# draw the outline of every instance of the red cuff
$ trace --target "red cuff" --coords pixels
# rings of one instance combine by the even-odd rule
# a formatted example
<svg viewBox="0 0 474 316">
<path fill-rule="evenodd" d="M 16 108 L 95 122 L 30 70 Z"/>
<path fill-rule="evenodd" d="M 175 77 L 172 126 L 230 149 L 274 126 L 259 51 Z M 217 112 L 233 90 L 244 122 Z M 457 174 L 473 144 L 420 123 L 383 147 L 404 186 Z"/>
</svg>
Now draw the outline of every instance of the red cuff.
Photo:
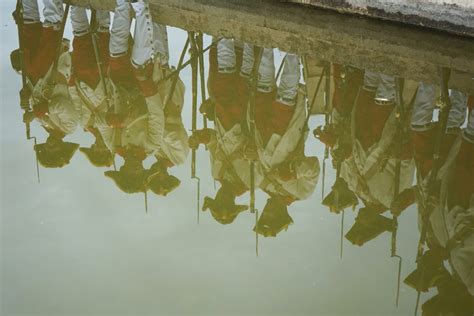
<svg viewBox="0 0 474 316">
<path fill-rule="evenodd" d="M 47 102 L 40 102 L 42 103 L 35 104 L 33 107 L 33 112 L 36 117 L 39 118 L 43 117 L 47 112 L 48 114 L 48 106 Z"/>
<path fill-rule="evenodd" d="M 138 83 L 142 92 L 143 92 L 144 97 L 149 97 L 154 95 L 158 93 L 158 89 L 156 85 L 151 78 L 143 81 L 138 81 Z"/>
</svg>

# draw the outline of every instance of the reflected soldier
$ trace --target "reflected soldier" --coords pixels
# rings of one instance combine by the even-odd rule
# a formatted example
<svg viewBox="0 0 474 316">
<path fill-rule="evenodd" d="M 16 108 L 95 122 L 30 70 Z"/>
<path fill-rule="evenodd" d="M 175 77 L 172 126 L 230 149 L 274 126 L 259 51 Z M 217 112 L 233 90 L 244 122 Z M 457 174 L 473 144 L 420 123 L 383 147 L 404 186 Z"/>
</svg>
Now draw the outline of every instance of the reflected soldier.
<svg viewBox="0 0 474 316">
<path fill-rule="evenodd" d="M 171 82 L 160 80 L 170 73 L 168 62 L 168 47 L 166 30 L 165 26 L 152 22 L 148 4 L 141 2 L 132 3 L 136 19 L 133 48 L 129 55 L 129 35 L 131 20 L 131 8 L 129 2 L 118 0 L 115 12 L 111 35 L 110 48 L 110 75 L 114 88 L 114 108 L 105 115 L 100 117 L 100 129 L 108 148 L 125 158 L 125 165 L 134 166 L 132 174 L 138 175 L 142 182 L 141 189 L 146 191 L 146 186 L 149 179 L 143 169 L 142 162 L 148 155 L 156 155 L 160 166 L 154 169 L 162 171 L 163 166 L 167 168 L 184 162 L 189 151 L 187 141 L 187 134 L 181 121 L 181 112 L 183 104 L 184 85 L 178 77 L 173 77 L 177 80 L 175 91 L 170 91 Z M 108 176 L 118 175 L 118 173 L 108 172 Z M 154 184 L 161 178 L 155 178 Z"/>
<path fill-rule="evenodd" d="M 415 168 L 411 153 L 411 147 L 407 137 L 399 132 L 407 122 L 398 122 L 396 107 L 396 89 L 395 78 L 384 74 L 365 71 L 363 78 L 363 84 L 354 100 L 346 103 L 344 107 L 336 107 L 334 120 L 338 121 L 339 110 L 347 115 L 351 113 L 351 125 L 344 128 L 351 128 L 350 138 L 347 142 L 352 150 L 343 149 L 343 161 L 340 166 L 340 176 L 347 185 L 364 203 L 365 207 L 361 209 L 354 225 L 346 236 L 353 244 L 361 245 L 377 236 L 382 232 L 394 229 L 392 221 L 381 214 L 390 209 L 395 198 L 395 189 L 397 185 L 400 192 L 412 187 Z M 395 152 L 396 144 L 400 144 L 400 152 Z M 397 161 L 400 161 L 400 168 L 397 172 Z M 356 79 L 361 75 L 355 74 Z"/>
<path fill-rule="evenodd" d="M 334 64 L 333 69 L 334 89 L 332 105 L 331 122 L 327 122 L 324 127 L 319 127 L 313 131 L 314 136 L 328 147 L 332 156 L 333 165 L 336 169 L 337 173 L 336 180 L 331 191 L 323 200 L 322 204 L 328 206 L 331 212 L 336 213 L 343 212 L 345 208 L 354 207 L 358 204 L 358 198 L 348 186 L 346 182 L 340 175 L 343 161 L 351 156 L 352 148 L 352 142 L 351 129 L 353 108 L 358 96 L 363 79 L 364 72 L 355 68 Z"/>
<path fill-rule="evenodd" d="M 80 124 L 84 130 L 94 135 L 95 141 L 91 148 L 83 147 L 79 150 L 84 153 L 90 162 L 94 165 L 100 167 L 108 167 L 112 165 L 113 161 L 113 157 L 111 152 L 107 147 L 99 131 L 96 126 L 95 118 L 98 113 L 105 113 L 111 108 L 109 92 L 112 88 L 108 79 L 105 75 L 108 63 L 108 50 L 110 34 L 109 32 L 110 20 L 110 15 L 108 11 L 93 11 L 90 24 L 87 16 L 86 9 L 74 6 L 71 6 L 71 18 L 74 37 L 73 41 L 72 62 L 72 73 L 69 82 L 69 91 L 72 100 L 80 116 Z"/>
<path fill-rule="evenodd" d="M 221 185 L 214 199 L 206 196 L 202 210 L 210 209 L 213 218 L 221 224 L 228 224 L 233 222 L 238 214 L 248 209 L 247 205 L 235 205 L 235 199 L 249 190 L 250 183 L 249 164 L 244 155 L 245 148 L 248 142 L 248 136 L 246 132 L 246 124 L 247 94 L 239 87 L 245 87 L 247 80 L 241 75 L 242 49 L 231 39 L 222 39 L 210 50 L 209 59 L 210 66 L 208 84 L 210 97 L 215 107 L 214 129 L 205 129 L 196 131 L 189 139 L 191 148 L 196 148 L 201 144 L 206 144 L 210 154 L 212 173 L 213 178 L 218 181 Z"/>
<path fill-rule="evenodd" d="M 255 98 L 255 113 L 256 129 L 255 142 L 259 160 L 259 165 L 263 178 L 257 185 L 270 196 L 254 229 L 257 233 L 267 236 L 275 236 L 293 222 L 288 213 L 288 206 L 297 201 L 309 198 L 315 189 L 319 173 L 319 160 L 315 157 L 306 157 L 304 153 L 304 142 L 306 138 L 306 97 L 299 84 L 300 76 L 299 56 L 288 53 L 284 58 L 284 63 L 280 82 L 278 88 L 275 87 L 275 71 L 273 49 L 263 49 L 258 73 L 257 90 Z M 245 43 L 243 55 L 242 74 L 249 76 L 254 64 L 254 47 Z"/>
<path fill-rule="evenodd" d="M 451 107 L 446 118 L 446 129 L 441 140 L 437 140 L 435 134 L 442 135 L 438 132 L 443 124 L 432 122 L 438 91 L 436 86 L 422 83 L 419 88 L 411 120 L 414 142 L 414 148 L 418 171 L 418 184 L 413 189 L 418 205 L 420 217 L 420 226 L 422 231 L 421 246 L 426 242 L 430 249 L 422 258 L 426 256 L 431 252 L 438 252 L 443 254 L 437 262 L 437 266 L 441 266 L 443 261 L 448 259 L 456 278 L 461 280 L 465 285 L 470 293 L 474 296 L 474 280 L 473 275 L 474 263 L 474 236 L 473 232 L 474 198 L 474 117 L 472 109 L 472 98 L 468 98 L 463 92 L 451 90 L 449 96 Z M 466 128 L 461 128 L 465 121 L 468 107 L 470 108 Z M 430 270 L 421 261 L 419 269 Z M 412 280 L 413 287 L 419 286 L 419 280 Z M 435 151 L 435 143 L 440 142 L 439 151 Z M 426 240 L 422 235 L 426 231 Z M 437 179 L 430 179 L 435 174 Z M 410 278 L 405 281 L 410 283 Z"/>
<path fill-rule="evenodd" d="M 39 121 L 48 133 L 47 142 L 35 146 L 38 160 L 41 165 L 49 168 L 62 167 L 68 163 L 78 148 L 77 144 L 62 141 L 64 137 L 74 132 L 77 126 L 77 113 L 70 99 L 67 84 L 70 68 L 69 44 L 67 40 L 62 40 L 62 23 L 64 12 L 62 1 L 44 0 L 44 22 L 41 23 L 37 0 L 24 0 L 23 5 L 22 33 L 23 60 L 19 62 L 19 54 L 12 52 L 12 62 L 15 69 L 24 72 L 27 78 L 31 94 L 30 102 L 34 111 L 24 113 L 24 121 L 28 123 L 35 119 Z"/>
</svg>

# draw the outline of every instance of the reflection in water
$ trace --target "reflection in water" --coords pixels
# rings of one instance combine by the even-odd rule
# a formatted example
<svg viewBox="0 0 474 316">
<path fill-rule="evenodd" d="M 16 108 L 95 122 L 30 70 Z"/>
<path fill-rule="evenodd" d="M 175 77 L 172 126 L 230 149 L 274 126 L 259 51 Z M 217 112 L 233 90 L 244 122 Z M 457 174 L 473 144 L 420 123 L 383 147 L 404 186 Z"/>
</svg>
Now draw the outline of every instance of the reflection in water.
<svg viewBox="0 0 474 316">
<path fill-rule="evenodd" d="M 385 232 L 391 233 L 391 256 L 399 259 L 399 281 L 402 261 L 397 251 L 398 218 L 412 204 L 417 204 L 420 239 L 413 242 L 413 249 L 417 249 L 417 268 L 403 280 L 420 294 L 436 287 L 438 293 L 424 302 L 422 308 L 423 315 L 472 315 L 474 288 L 474 98 L 461 91 L 447 89 L 451 70 L 443 68 L 439 86 L 320 60 L 317 55 L 301 56 L 227 38 L 214 38 L 209 50 L 208 70 L 205 66 L 203 33 L 190 32 L 176 67 L 170 66 L 167 27 L 152 21 L 149 5 L 141 2 L 118 1 L 112 20 L 109 12 L 93 10 L 89 13 L 83 8 L 45 1 L 44 22 L 40 22 L 37 0 L 23 0 L 15 13 L 20 39 L 20 48 L 11 54 L 12 67 L 23 77 L 20 101 L 29 140 L 31 123 L 39 123 L 47 133 L 47 139 L 34 145 L 37 162 L 44 168 L 61 168 L 67 166 L 78 149 L 96 167 L 109 168 L 103 173 L 124 193 L 143 193 L 147 209 L 147 192 L 166 196 L 178 189 L 183 180 L 173 175 L 173 167 L 185 164 L 191 150 L 191 178 L 198 180 L 197 203 L 199 221 L 200 180 L 196 173 L 196 155 L 201 143 L 210 159 L 212 177 L 217 184 L 214 197 L 204 196 L 202 208 L 219 224 L 233 224 L 241 212 L 254 212 L 258 252 L 258 236 L 276 237 L 293 223 L 292 208 L 300 201 L 313 198 L 322 168 L 323 204 L 341 217 L 341 258 L 344 237 L 354 245 L 362 246 Z M 313 135 L 326 146 L 321 167 L 317 156 L 308 156 L 306 148 L 310 117 L 314 115 L 324 115 L 325 124 L 314 129 Z M 179 75 L 187 65 L 191 65 L 192 121 L 189 137 L 182 119 L 186 88 Z M 67 138 L 80 127 L 95 138 L 92 145 L 72 143 Z M 324 178 L 329 158 L 337 176 L 330 192 L 324 195 Z M 347 208 L 355 209 L 359 203 L 355 223 L 344 233 L 344 213 Z M 65 23 L 69 15 L 74 37 L 71 43 L 63 37 Z M 267 201 L 262 205 L 256 205 L 256 192 L 263 194 Z M 275 56 L 278 52 L 284 55 L 280 67 L 276 68 Z M 203 128 L 197 128 L 198 116 L 202 116 Z M 247 204 L 240 204 L 241 197 L 249 197 Z M 149 159 L 153 160 L 149 168 L 144 162 Z M 116 166 L 118 156 L 124 164 Z M 190 60 L 184 60 L 189 49 Z M 198 110 L 198 95 L 202 101 Z"/>
</svg>

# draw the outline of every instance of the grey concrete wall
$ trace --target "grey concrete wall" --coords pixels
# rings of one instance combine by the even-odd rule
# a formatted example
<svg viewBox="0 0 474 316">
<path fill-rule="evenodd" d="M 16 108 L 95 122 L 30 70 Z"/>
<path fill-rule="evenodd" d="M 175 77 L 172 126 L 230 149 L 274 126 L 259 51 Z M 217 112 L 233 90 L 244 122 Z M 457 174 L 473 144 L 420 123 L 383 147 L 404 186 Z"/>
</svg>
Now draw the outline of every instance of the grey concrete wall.
<svg viewBox="0 0 474 316">
<path fill-rule="evenodd" d="M 358 14 L 400 22 L 442 30 L 468 36 L 474 36 L 474 1 L 470 0 L 288 0 L 288 2 L 307 4 L 319 7 L 332 9 L 341 12 Z"/>
<path fill-rule="evenodd" d="M 474 73 L 474 41 L 468 38 L 462 38 L 416 28 L 400 26 L 375 20 L 338 14 L 325 10 L 308 10 L 307 7 L 272 1 L 238 0 L 150 0 L 154 17 L 158 22 L 188 30 L 201 31 L 211 35 L 231 37 L 265 47 L 277 47 L 283 50 L 303 54 L 309 54 L 320 60 L 325 60 L 400 76 L 417 81 L 439 83 L 439 67 L 447 67 L 455 70 L 451 82 L 452 87 L 474 94 L 474 82 L 468 73 Z M 81 5 L 92 5 L 97 8 L 113 10 L 115 0 L 75 0 L 72 2 Z"/>
</svg>

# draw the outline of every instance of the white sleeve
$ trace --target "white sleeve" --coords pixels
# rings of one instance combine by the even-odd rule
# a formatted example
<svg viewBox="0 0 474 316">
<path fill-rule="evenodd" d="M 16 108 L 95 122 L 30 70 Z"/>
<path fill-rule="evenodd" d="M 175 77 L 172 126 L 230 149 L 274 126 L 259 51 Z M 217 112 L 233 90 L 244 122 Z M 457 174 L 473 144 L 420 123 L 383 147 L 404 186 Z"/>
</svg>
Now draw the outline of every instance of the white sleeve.
<svg viewBox="0 0 474 316">
<path fill-rule="evenodd" d="M 79 116 L 72 102 L 71 102 L 67 86 L 62 84 L 57 84 L 54 89 L 53 96 L 58 96 L 62 98 L 63 102 L 53 102 L 49 107 L 49 117 L 54 124 L 55 124 L 63 131 L 67 134 L 72 134 L 78 126 Z"/>
<path fill-rule="evenodd" d="M 172 163 L 176 165 L 184 164 L 189 153 L 188 136 L 180 117 L 172 117 L 170 118 L 166 118 L 166 122 L 162 146 L 161 149 Z"/>
<path fill-rule="evenodd" d="M 146 98 L 146 102 L 148 111 L 148 131 L 147 142 L 151 148 L 151 149 L 155 149 L 161 146 L 163 139 L 165 123 L 165 119 L 164 115 L 163 104 L 160 95 L 157 93 L 154 95 Z"/>
</svg>

